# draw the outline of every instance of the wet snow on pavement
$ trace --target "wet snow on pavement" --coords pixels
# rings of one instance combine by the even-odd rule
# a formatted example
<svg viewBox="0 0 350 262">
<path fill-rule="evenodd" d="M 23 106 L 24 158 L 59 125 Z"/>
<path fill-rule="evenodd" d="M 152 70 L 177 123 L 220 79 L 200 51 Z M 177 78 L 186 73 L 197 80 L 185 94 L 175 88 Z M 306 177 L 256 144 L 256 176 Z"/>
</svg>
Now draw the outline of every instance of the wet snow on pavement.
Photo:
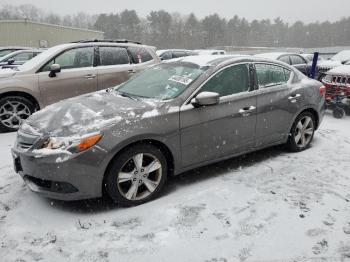
<svg viewBox="0 0 350 262">
<path fill-rule="evenodd" d="M 327 258 L 321 261 L 347 261 L 350 257 L 350 117 L 339 120 L 326 116 L 311 148 L 302 153 L 290 153 L 280 147 L 268 149 L 192 171 L 171 179 L 162 196 L 150 203 L 131 208 L 121 208 L 104 199 L 74 202 L 64 202 L 48 200 L 38 196 L 25 187 L 21 178 L 13 172 L 10 150 L 16 133 L 0 134 L 0 261 L 7 261 L 146 261 L 198 261 L 207 262 L 252 261 L 320 261 L 316 258 Z"/>
</svg>

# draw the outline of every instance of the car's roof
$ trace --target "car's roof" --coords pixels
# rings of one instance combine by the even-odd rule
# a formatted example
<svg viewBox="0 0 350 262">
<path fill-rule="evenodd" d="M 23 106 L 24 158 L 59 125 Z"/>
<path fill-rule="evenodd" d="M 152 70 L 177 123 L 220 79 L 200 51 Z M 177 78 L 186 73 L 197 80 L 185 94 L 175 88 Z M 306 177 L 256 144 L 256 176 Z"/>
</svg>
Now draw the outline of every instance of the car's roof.
<svg viewBox="0 0 350 262">
<path fill-rule="evenodd" d="M 156 53 L 158 54 L 162 54 L 166 52 L 180 51 L 183 52 L 195 52 L 194 50 L 184 49 L 159 49 L 161 50 L 157 50 Z"/>
<path fill-rule="evenodd" d="M 32 49 L 31 47 L 14 46 L 2 46 L 1 45 L 0 50 L 15 49 L 21 50 Z"/>
</svg>

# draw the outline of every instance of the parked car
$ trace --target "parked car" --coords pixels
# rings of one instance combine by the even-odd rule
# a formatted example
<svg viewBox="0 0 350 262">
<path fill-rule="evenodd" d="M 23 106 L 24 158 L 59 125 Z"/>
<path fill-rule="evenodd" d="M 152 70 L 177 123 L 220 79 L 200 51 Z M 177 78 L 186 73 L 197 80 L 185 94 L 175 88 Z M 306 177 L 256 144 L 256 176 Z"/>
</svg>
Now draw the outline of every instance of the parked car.
<svg viewBox="0 0 350 262">
<path fill-rule="evenodd" d="M 200 55 L 226 55 L 226 51 L 224 50 L 212 50 L 202 49 L 198 49 L 200 50 L 195 50 L 195 52 L 196 52 Z"/>
<path fill-rule="evenodd" d="M 292 151 L 302 151 L 310 146 L 315 132 L 322 120 L 324 112 L 324 88 L 320 82 L 307 78 L 297 70 L 283 63 L 260 58 L 221 56 L 191 56 L 168 61 L 151 67 L 118 87 L 62 101 L 37 112 L 21 125 L 14 148 L 12 149 L 16 172 L 20 174 L 32 190 L 46 197 L 67 200 L 73 200 L 100 197 L 104 191 L 115 201 L 123 205 L 134 205 L 143 203 L 152 199 L 160 193 L 168 177 L 198 167 L 277 144 L 287 144 Z"/>
<path fill-rule="evenodd" d="M 330 59 L 319 62 L 317 67 L 318 71 L 318 78 L 321 82 L 322 78 L 326 75 L 326 72 L 332 69 L 340 66 L 349 62 L 350 60 L 350 50 L 344 50 L 336 54 L 332 57 Z"/>
<path fill-rule="evenodd" d="M 60 45 L 56 46 L 45 51 L 26 63 L 17 68 L 17 71 L 11 70 L 0 70 L 0 130 L 5 131 L 13 131 L 17 130 L 22 121 L 36 111 L 48 105 L 70 97 L 103 89 L 123 83 L 127 80 L 134 74 L 152 65 L 161 62 L 156 54 L 153 47 L 143 45 L 122 40 L 124 41 L 84 41 Z"/>
<path fill-rule="evenodd" d="M 31 49 L 27 47 L 11 46 L 7 46 L 5 47 L 0 47 L 0 59 L 5 56 L 13 52 L 20 50 Z"/>
<path fill-rule="evenodd" d="M 157 50 L 156 52 L 158 56 L 159 56 L 161 60 L 169 60 L 174 58 L 178 58 L 187 56 L 191 56 L 198 55 L 197 53 L 191 50 L 179 49 L 169 49 L 167 50 Z"/>
<path fill-rule="evenodd" d="M 23 64 L 28 61 L 42 52 L 44 51 L 40 49 L 29 49 L 27 50 L 21 50 L 13 52 L 5 56 L 0 59 L 0 68 L 4 69 L 5 68 L 15 68 Z"/>
<path fill-rule="evenodd" d="M 333 111 L 334 117 L 338 118 L 342 118 L 345 114 L 350 116 L 350 64 L 346 64 L 332 69 L 326 72 L 322 80 L 326 88 L 326 102 L 327 107 Z"/>
<path fill-rule="evenodd" d="M 296 68 L 304 74 L 304 75 L 309 76 L 311 75 L 311 65 L 304 57 L 299 54 L 283 52 L 272 52 L 270 53 L 266 53 L 258 54 L 255 56 L 266 58 L 278 60 L 290 65 L 291 65 Z"/>
</svg>

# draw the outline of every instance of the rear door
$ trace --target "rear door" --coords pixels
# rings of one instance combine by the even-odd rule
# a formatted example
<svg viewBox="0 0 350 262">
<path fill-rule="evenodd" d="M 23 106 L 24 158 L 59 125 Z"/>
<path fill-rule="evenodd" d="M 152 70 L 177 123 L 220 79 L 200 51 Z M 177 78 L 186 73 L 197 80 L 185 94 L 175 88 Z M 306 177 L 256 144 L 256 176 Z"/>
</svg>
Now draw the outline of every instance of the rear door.
<svg viewBox="0 0 350 262">
<path fill-rule="evenodd" d="M 130 56 L 134 72 L 134 73 L 138 73 L 159 62 L 159 58 L 157 62 L 155 59 L 146 48 L 142 47 L 136 47 L 132 46 L 127 48 Z"/>
<path fill-rule="evenodd" d="M 60 100 L 91 92 L 96 91 L 97 87 L 97 71 L 94 65 L 94 49 L 93 45 L 88 47 L 80 47 L 66 50 L 49 61 L 38 73 L 39 85 L 40 90 L 47 104 L 51 104 Z M 51 64 L 59 64 L 61 67 L 61 72 L 56 74 L 53 78 L 49 76 L 50 68 Z"/>
<path fill-rule="evenodd" d="M 255 92 L 251 90 L 251 68 L 249 64 L 240 64 L 238 65 L 232 65 L 221 70 L 213 75 L 199 90 L 195 92 L 194 96 L 203 91 L 220 93 L 220 102 L 216 105 L 196 108 L 190 103 L 183 105 L 180 109 L 180 126 L 182 157 L 183 166 L 188 166 L 207 161 L 213 160 L 233 154 L 246 151 L 253 147 L 255 139 L 256 111 L 256 99 Z"/>
<path fill-rule="evenodd" d="M 98 88 L 99 90 L 108 88 L 116 86 L 128 80 L 134 72 L 134 69 L 129 57 L 127 49 L 125 47 L 111 46 L 99 46 L 99 59 L 97 68 L 98 80 Z"/>
<path fill-rule="evenodd" d="M 256 145 L 258 147 L 275 143 L 284 139 L 289 133 L 290 124 L 300 105 L 298 101 L 302 96 L 295 90 L 293 82 L 293 75 L 292 71 L 279 65 L 266 63 L 255 63 L 256 73 L 256 84 L 258 88 L 257 93 L 257 106 Z"/>
<path fill-rule="evenodd" d="M 293 66 L 303 73 L 304 75 L 309 76 L 309 70 L 307 61 L 302 57 L 298 55 L 292 55 L 290 56 L 291 60 L 291 65 Z"/>
</svg>

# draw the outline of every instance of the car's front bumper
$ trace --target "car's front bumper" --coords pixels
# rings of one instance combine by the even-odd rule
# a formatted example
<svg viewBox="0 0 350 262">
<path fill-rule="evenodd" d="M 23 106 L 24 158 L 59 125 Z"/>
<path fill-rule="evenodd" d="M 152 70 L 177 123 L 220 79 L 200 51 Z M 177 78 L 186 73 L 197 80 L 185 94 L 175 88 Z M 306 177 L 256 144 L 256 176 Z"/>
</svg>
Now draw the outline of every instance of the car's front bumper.
<svg viewBox="0 0 350 262">
<path fill-rule="evenodd" d="M 106 151 L 98 146 L 94 146 L 93 148 L 77 154 L 69 155 L 56 154 L 43 156 L 36 155 L 29 151 L 25 151 L 13 148 L 12 153 L 15 171 L 21 176 L 32 191 L 49 198 L 70 201 L 100 197 L 102 194 L 102 183 L 106 165 L 105 160 Z"/>
</svg>

